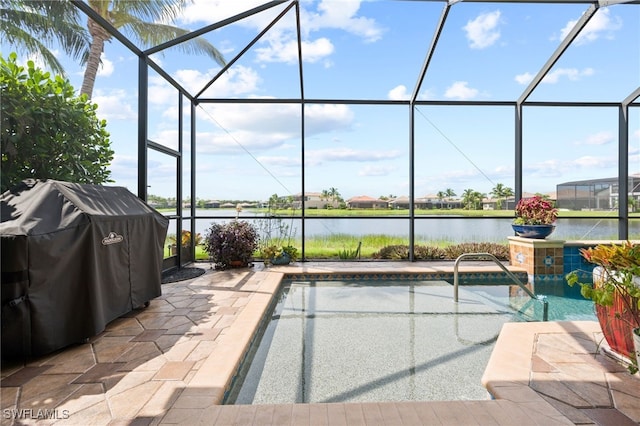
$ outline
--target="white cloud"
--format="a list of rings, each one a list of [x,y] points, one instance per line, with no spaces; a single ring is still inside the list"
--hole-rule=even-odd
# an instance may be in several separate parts
[[[207,89],[203,95],[206,97],[231,97],[242,94],[246,95],[257,91],[261,80],[255,70],[241,65],[236,65],[228,70],[223,74],[212,84]],[[182,69],[175,72],[173,76],[177,82],[183,86],[186,90],[192,94],[196,94],[206,86],[215,76],[219,70],[213,69],[203,72],[191,69]],[[175,104],[176,94],[176,89],[161,77],[154,76],[149,79],[150,84],[149,89],[149,102],[153,104],[165,104],[170,105]]]
[[[606,170],[617,166],[617,157],[614,155],[609,157],[601,156],[584,156],[568,161],[562,161],[554,159],[527,165],[524,169],[525,174],[530,178],[554,178],[554,180],[565,179],[568,174],[580,171],[586,171],[591,175],[599,175],[598,170]]]
[[[248,94],[256,91],[259,87],[261,80],[258,74],[254,69],[239,65],[236,65],[228,70],[204,92],[205,96],[212,97],[231,97],[242,94]]]
[[[353,110],[346,105],[330,104],[324,105],[308,105],[305,109],[305,127],[306,135],[309,136],[330,132],[336,130],[343,130],[348,129],[352,126],[354,119],[354,115]]]
[[[197,141],[198,141],[197,151],[204,154],[209,153],[226,154],[240,152],[246,150],[254,154],[268,149],[279,148],[285,149],[292,146],[299,150],[300,132],[299,126],[301,110],[299,105],[230,104],[220,105],[202,104],[196,109],[197,117],[204,122],[198,125]],[[354,119],[352,110],[347,105],[310,105],[305,108],[306,117],[305,122],[306,137],[310,138],[318,134],[326,134],[336,130],[349,129]],[[177,129],[161,130],[152,135],[153,140],[166,146],[176,149]],[[175,107],[172,111],[175,118]]]
[[[391,166],[381,165],[367,165],[359,170],[358,175],[362,177],[375,176],[386,176],[396,170],[396,168]]]
[[[341,0],[338,5],[335,0],[322,0],[318,2],[301,2],[301,18],[303,30],[310,32],[327,28],[340,29],[358,36],[370,42],[378,40],[384,31],[374,19],[358,16],[361,0]],[[201,26],[217,22],[264,4],[264,0],[247,0],[237,1],[215,0],[194,0],[185,7],[181,22],[188,24],[197,24]],[[237,24],[261,30],[274,19],[276,15],[282,11],[284,7],[273,7],[267,10],[238,21]],[[295,28],[294,9],[290,9],[288,16],[279,21],[276,30],[288,32]],[[311,9],[316,5],[315,10]]]
[[[257,60],[261,62],[274,62],[297,63],[298,59],[298,49],[296,40],[292,39],[287,41],[277,40],[272,42],[266,47],[256,49]],[[303,41],[301,45],[303,61],[313,63],[321,60],[334,53],[334,47],[330,40],[323,37],[311,42],[307,41]]]
[[[112,75],[114,71],[114,65],[112,61],[108,59],[107,58],[105,53],[101,53],[101,61],[98,67],[98,69],[97,76],[104,77],[106,77]]]
[[[335,149],[313,150],[307,150],[305,160],[307,165],[317,165],[326,162],[357,162],[380,161],[385,161],[399,157],[400,153],[394,150],[390,151],[360,150],[356,150],[348,148],[337,148]]]
[[[593,68],[585,68],[581,70],[574,68],[561,68],[557,69],[554,69],[545,75],[541,83],[556,84],[564,77],[571,81],[577,81],[585,77],[593,76],[595,72]],[[527,72],[514,76],[514,80],[518,83],[524,85],[528,84],[534,79],[534,74]]]
[[[602,145],[609,144],[616,141],[616,139],[612,133],[607,131],[603,131],[588,136],[585,140],[575,143],[578,145]]]
[[[572,161],[571,165],[577,167],[591,169],[604,168],[608,168],[618,163],[614,159],[610,158],[602,157],[584,156]]]
[[[227,129],[227,131],[197,131],[197,143],[196,150],[198,154],[235,154],[247,152],[254,153],[278,147],[282,145],[283,141],[288,139],[286,134],[274,133],[256,132],[248,130],[235,130]],[[151,136],[151,140],[173,149],[177,149],[177,130],[170,130],[160,131]]]
[[[542,83],[556,84],[562,77],[565,77],[572,81],[576,81],[581,79],[583,77],[590,76],[594,74],[594,70],[591,68],[587,68],[580,70],[573,68],[561,68],[550,71],[543,79]]]
[[[407,92],[407,87],[403,85],[399,85],[389,91],[388,94],[388,98],[391,100],[405,100],[409,99],[410,95],[411,94]]]
[[[130,99],[135,99],[135,95],[131,95],[122,89],[117,89],[106,93],[101,90],[96,90],[92,97],[92,101],[98,105],[97,115],[102,119],[106,119],[107,121],[116,120],[135,120],[137,117],[137,112],[134,107],[129,102]]]
[[[453,83],[450,87],[446,89],[445,93],[445,97],[449,99],[466,100],[474,98],[478,95],[478,90],[468,87],[468,82],[464,81],[458,81]]]
[[[314,39],[310,35],[317,31],[327,29],[341,30],[361,38],[366,42],[374,42],[380,39],[384,31],[374,19],[358,16],[361,0],[341,0],[337,8],[335,0],[323,0],[319,2],[301,2],[301,27],[303,28],[302,43],[303,60],[307,62],[320,62],[334,53],[334,46],[331,40],[325,37]],[[291,9],[268,33],[263,36],[255,50],[258,61],[293,63],[297,60],[297,41],[294,9]],[[265,3],[259,0],[246,0],[234,2],[219,0],[195,0],[186,9],[181,22],[188,24],[210,24],[232,16]],[[233,25],[244,26],[259,31],[263,30],[284,8],[278,6],[238,21]],[[229,46],[222,41],[213,44],[227,47]],[[325,62],[325,66],[330,66],[331,62]],[[232,53],[227,48],[226,53]]]
[[[214,23],[241,13],[265,3],[261,0],[247,0],[237,1],[215,0],[193,0],[187,2],[182,14],[180,22],[187,24],[200,24],[204,25]],[[270,20],[273,19],[273,14],[279,12],[275,7],[276,11],[255,15],[252,19],[257,19],[261,18]],[[247,23],[245,19],[239,23]],[[253,25],[257,25],[254,21]]]
[[[500,21],[501,13],[498,9],[497,11],[481,14],[473,20],[467,22],[467,24],[462,28],[466,31],[466,36],[470,43],[470,47],[473,49],[484,49],[494,44],[500,37],[500,31],[498,27]]]
[[[341,0],[337,8],[335,0],[321,0],[318,4],[317,13],[315,13],[303,8],[302,15],[302,27],[309,31],[315,31],[321,29],[332,28],[339,29],[358,36],[369,42],[374,42],[380,39],[384,31],[373,19],[360,16],[357,16],[361,2],[360,0]],[[302,2],[303,6],[312,4],[311,2],[307,3]]]
[[[531,178],[557,178],[563,176],[564,171],[564,166],[560,161],[553,159],[545,161],[531,164],[524,166],[523,171],[525,174]]]
[[[137,158],[132,156],[121,155],[116,152],[112,161],[109,166],[109,169],[111,173],[110,178],[115,181],[115,184],[119,186],[124,186],[133,192],[137,192],[137,166],[138,168]]]
[[[517,75],[514,79],[518,84],[524,85],[528,84],[533,80],[534,76],[534,75],[528,72],[525,72],[525,73]]]
[[[590,43],[602,37],[610,39],[614,39],[614,32],[618,30],[622,27],[622,21],[620,17],[611,15],[610,9],[606,8],[600,8],[578,35],[574,42],[577,45]],[[570,20],[560,32],[560,38],[561,40],[565,38],[578,21],[579,20]]]
[[[294,167],[299,168],[301,164],[301,161],[299,157],[279,156],[260,156],[256,158],[261,164],[269,166],[286,167]]]

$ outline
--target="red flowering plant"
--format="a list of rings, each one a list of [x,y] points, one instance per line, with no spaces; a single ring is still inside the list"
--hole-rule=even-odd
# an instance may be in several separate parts
[[[569,273],[566,277],[567,281],[570,286],[577,284],[581,285],[581,293],[584,298],[592,300],[596,306],[596,312],[605,337],[612,349],[625,355],[629,355],[631,363],[628,367],[631,373],[635,373],[640,362],[640,348],[636,344],[635,352],[632,334],[640,335],[640,246],[627,241],[622,244],[602,244],[586,249],[580,249],[580,253],[586,261],[595,265],[592,275],[592,279],[585,282],[579,282],[584,272],[576,270]]]
[[[522,198],[518,203],[515,210],[516,218],[513,223],[517,225],[548,225],[553,223],[557,220],[558,210],[553,205],[551,201],[547,200],[540,196],[536,196],[529,198]]]
[[[597,273],[603,278],[599,286],[592,283],[579,283],[579,271],[574,271],[567,275],[567,281],[571,286],[577,283],[581,286],[581,293],[585,298],[593,300],[597,304],[603,306],[612,306],[614,302],[614,296],[617,294],[622,296],[623,305],[622,310],[625,312],[619,312],[617,316],[622,317],[622,313],[629,313],[623,317],[633,328],[640,328],[640,285],[638,279],[640,275],[640,246],[627,241],[622,244],[601,244],[593,248],[580,249],[580,253],[585,260],[601,268]]]

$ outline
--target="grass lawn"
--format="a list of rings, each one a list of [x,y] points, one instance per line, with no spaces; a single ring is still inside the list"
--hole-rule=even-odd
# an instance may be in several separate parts
[[[409,245],[408,239],[393,236],[375,235],[356,236],[340,234],[323,237],[317,237],[308,239],[305,244],[305,254],[308,259],[331,259],[352,258],[361,242],[359,258],[369,259],[383,247],[394,245]],[[416,241],[416,245],[423,245],[439,247],[445,247],[456,243],[451,241],[441,240],[426,240],[424,241]],[[196,247],[196,260],[205,261],[209,259],[208,255],[204,250],[203,246],[200,245]],[[170,254],[167,245],[165,245],[164,256],[169,258]],[[299,239],[294,245],[301,251],[301,244]],[[260,253],[256,251],[254,258],[260,260]],[[507,241],[505,238],[505,245]]]

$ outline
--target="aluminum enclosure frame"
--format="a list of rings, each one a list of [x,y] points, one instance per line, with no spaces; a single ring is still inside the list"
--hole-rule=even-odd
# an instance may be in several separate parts
[[[184,127],[182,114],[178,117],[179,136],[177,152],[148,140],[148,73],[150,67],[161,76],[179,92],[178,104],[181,111],[183,97],[191,104],[190,141],[191,152],[195,153],[197,105],[206,103],[299,104],[301,109],[301,189],[305,193],[304,167],[305,149],[305,106],[314,104],[377,105],[406,105],[409,113],[409,234],[410,260],[413,261],[415,225],[415,106],[508,106],[513,108],[515,125],[514,140],[515,196],[516,202],[523,197],[523,107],[609,107],[618,109],[618,177],[620,194],[628,192],[629,107],[639,107],[640,87],[631,92],[625,99],[608,102],[532,102],[527,100],[538,85],[577,37],[599,8],[619,4],[640,5],[639,0],[461,0],[466,3],[581,4],[588,6],[583,14],[518,98],[512,101],[432,101],[418,100],[418,94],[427,73],[441,34],[446,25],[449,12],[460,0],[413,0],[415,1],[443,3],[442,11],[410,98],[405,101],[347,99],[310,99],[305,96],[299,0],[274,0],[157,46],[144,50],[139,49],[125,36],[81,0],[69,0],[90,18],[94,20],[138,57],[139,64],[138,87],[139,91],[138,112],[138,197],[147,201],[148,150],[152,149],[174,157],[177,163],[176,189],[177,199],[177,215],[169,217],[176,220],[176,235],[180,234],[183,220],[190,219],[191,229],[195,229],[195,202],[191,206],[189,215],[184,215],[182,209],[183,196],[182,191],[183,148],[182,131]],[[219,99],[202,97],[203,93],[287,13],[295,13],[297,32],[300,97],[292,99]],[[158,65],[150,55],[261,12],[286,3],[282,12],[233,58],[219,72],[214,78],[195,94],[190,93]],[[618,210],[618,239],[627,239],[629,234],[628,197],[619,197]],[[191,155],[190,198],[195,201],[197,184],[195,173],[197,159],[195,154]],[[301,217],[302,259],[305,260],[305,217],[303,200]],[[178,253],[178,266],[183,263]],[[194,252],[193,239],[190,251]]]

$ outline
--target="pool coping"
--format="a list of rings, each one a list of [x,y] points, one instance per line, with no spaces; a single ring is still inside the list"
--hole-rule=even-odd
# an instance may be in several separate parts
[[[550,404],[574,424],[594,423],[601,424],[598,419],[609,418],[610,424],[640,424],[640,374],[629,374],[624,362],[612,355],[597,321],[558,321],[548,322],[508,323],[503,326],[482,378],[482,384],[496,399],[507,400],[522,404]],[[553,347],[549,345],[548,341],[554,341]]]

